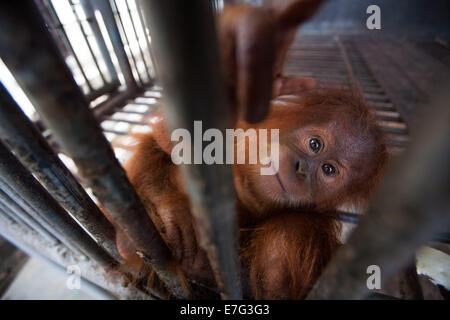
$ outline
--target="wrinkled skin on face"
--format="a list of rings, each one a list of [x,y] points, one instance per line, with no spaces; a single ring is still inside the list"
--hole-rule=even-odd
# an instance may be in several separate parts
[[[281,96],[272,102],[271,110],[267,119],[253,128],[260,129],[279,129],[279,169],[276,175],[260,175],[260,165],[235,165],[236,178],[235,183],[243,202],[250,204],[251,210],[265,214],[271,211],[301,208],[323,211],[332,209],[346,201],[354,201],[367,195],[370,191],[370,187],[378,169],[384,165],[386,153],[373,116],[361,100],[339,90],[314,90],[301,95]],[[244,129],[249,128],[248,124],[242,122],[237,125]]]

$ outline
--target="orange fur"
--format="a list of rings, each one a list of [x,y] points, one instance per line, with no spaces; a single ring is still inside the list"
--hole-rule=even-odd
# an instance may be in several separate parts
[[[300,299],[304,297],[332,256],[339,243],[339,228],[334,216],[336,207],[345,202],[355,202],[366,199],[376,185],[386,161],[386,151],[374,118],[361,97],[341,90],[323,89],[314,91],[315,81],[311,79],[283,78],[281,72],[287,50],[295,35],[295,26],[313,14],[321,1],[309,0],[273,0],[265,9],[246,6],[227,8],[219,23],[222,59],[230,104],[237,116],[239,109],[242,117],[236,124],[236,128],[280,128],[280,144],[284,161],[280,171],[281,180],[286,184],[289,195],[280,191],[280,186],[272,176],[263,178],[259,174],[260,165],[234,165],[233,170],[241,243],[242,278],[246,297],[270,299]],[[172,251],[175,269],[183,279],[211,288],[215,287],[214,277],[205,252],[198,244],[198,236],[179,168],[171,162],[170,154],[172,146],[161,109],[153,115],[160,120],[151,122],[152,133],[142,136],[133,156],[126,165],[127,173],[163,239]],[[297,158],[313,167],[322,155],[312,156],[303,142],[310,137],[307,127],[324,134],[323,141],[327,149],[323,160],[343,158],[347,165],[341,169],[345,176],[334,181],[321,178],[312,172],[304,182],[292,167]],[[148,278],[150,287],[160,287],[154,274],[143,266],[132,245],[117,226],[117,246],[121,254],[127,261],[126,270],[136,278]],[[253,125],[243,119],[250,120],[253,111],[261,115],[266,113],[260,105],[274,97],[266,120]]]
[[[306,203],[300,202],[278,201],[271,196],[277,192],[270,183],[258,182],[260,178],[258,165],[234,165],[235,184],[238,196],[237,202],[239,223],[241,230],[242,267],[245,275],[242,280],[249,285],[248,297],[259,298],[303,298],[331,257],[339,242],[339,229],[333,213],[337,206],[346,201],[355,201],[368,196],[377,183],[379,174],[386,161],[385,148],[373,116],[366,105],[359,97],[340,90],[327,90],[319,89],[292,96],[281,96],[274,100],[268,118],[260,124],[252,126],[242,121],[238,122],[238,126],[244,128],[280,128],[280,143],[289,147],[291,134],[305,126],[319,126],[320,122],[338,123],[339,130],[332,131],[340,135],[335,138],[347,141],[343,144],[329,142],[329,148],[336,148],[332,156],[345,153],[346,160],[350,161],[347,182],[338,187],[320,186],[317,194]],[[159,121],[154,122],[152,133],[143,136],[133,156],[126,166],[127,173],[161,235],[173,253],[174,261],[187,279],[214,288],[215,284],[213,274],[204,250],[199,247],[196,228],[190,210],[189,200],[186,194],[179,168],[171,162],[170,155],[171,148],[162,114],[158,112]],[[119,234],[118,241],[119,251],[128,261],[137,263],[133,247]],[[345,147],[350,142],[356,149]]]

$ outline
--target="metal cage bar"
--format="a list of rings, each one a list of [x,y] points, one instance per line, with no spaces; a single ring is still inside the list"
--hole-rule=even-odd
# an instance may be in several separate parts
[[[194,120],[201,120],[204,129],[217,128],[224,132],[231,113],[227,109],[226,97],[221,75],[218,43],[212,9],[209,1],[197,1],[193,2],[148,0],[140,2],[151,33],[159,76],[165,93],[165,112],[171,128],[185,128],[194,135]],[[183,165],[182,170],[190,198],[194,219],[199,230],[200,244],[207,253],[223,298],[228,299],[242,299],[239,265],[237,220],[235,209],[235,195],[233,185],[231,165],[201,165]]]
[[[80,60],[72,45],[63,25],[60,21],[57,13],[53,5],[50,0],[36,0],[36,3],[53,33],[61,51],[65,53],[69,52],[74,58],[76,66],[84,80],[88,89],[85,96],[88,101],[92,101],[105,94],[109,94],[115,91],[120,85],[117,75],[113,65],[97,22],[95,18],[89,18],[86,11],[86,21],[89,22],[94,37],[111,78],[110,82],[106,81],[105,76],[100,67],[98,59],[94,52],[85,28],[76,11],[72,1],[69,2],[78,26],[94,63],[101,77],[103,85],[97,89],[93,88],[91,81],[88,78],[83,64]],[[90,4],[82,8],[85,11],[91,9],[91,14],[93,15],[92,7]]]
[[[56,200],[58,200],[93,237],[103,247],[114,257],[119,260],[121,259],[115,244],[115,234],[113,226],[100,211],[81,186],[55,154],[43,137],[0,83],[0,136],[20,160],[25,165],[30,169]]]
[[[93,36],[94,36],[105,63],[109,74],[110,74],[112,84],[113,83],[118,83],[118,75],[113,63],[105,41],[102,35],[100,27],[95,16],[94,9],[90,0],[80,0],[80,3],[82,6],[86,16],[86,19],[90,25],[92,32]]]
[[[140,55],[142,60],[145,67],[146,73],[148,77],[149,80],[151,80],[150,69],[145,58],[145,55],[140,43],[139,37],[137,33],[136,24],[133,17],[132,18],[132,13],[130,8],[128,0],[125,0],[126,8],[127,8],[127,12],[131,22],[135,37],[139,50]]]
[[[50,244],[54,245],[59,243],[59,240],[56,238],[48,231],[37,221],[31,216],[18,204],[2,190],[0,190],[0,209],[4,212],[14,220],[19,223],[23,223],[31,228],[37,232],[43,237],[50,242]]]
[[[94,90],[93,86],[92,86],[91,82],[87,76],[83,66],[79,59],[78,55],[76,54],[74,49],[68,37],[64,28],[59,19],[51,0],[47,0],[45,6],[49,12],[49,16],[52,20],[52,24],[53,28],[57,29],[65,45],[73,56],[78,68],[84,79],[86,84],[89,88],[89,92],[93,92]],[[57,26],[61,26],[61,28],[57,28]]]
[[[143,86],[145,82],[144,81],[139,70],[136,58],[133,51],[131,47],[130,41],[126,32],[123,22],[121,13],[118,8],[115,0],[111,0],[114,5],[115,6],[111,9],[114,11],[112,11],[115,15],[118,22],[117,25],[120,25],[120,29],[122,30],[122,34],[125,41],[124,43],[127,47],[128,45],[129,55],[133,63],[138,78],[141,85],[142,86]]]
[[[56,238],[70,247],[74,247],[101,265],[107,267],[113,266],[115,262],[96,242],[85,233],[83,229],[70,218],[67,213],[47,192],[27,170],[9,151],[1,142],[0,145],[0,157],[2,160],[0,163],[0,174],[7,185],[20,195],[38,214],[41,221],[45,221],[51,231]]]
[[[157,76],[156,75],[156,65],[154,59],[154,54],[149,40],[150,36],[148,31],[148,27],[143,14],[143,9],[142,9],[140,0],[136,0],[136,6],[139,16],[140,22],[142,25],[143,30],[148,51],[152,68],[153,74],[154,72],[153,77]]]
[[[411,146],[391,167],[367,214],[362,218],[359,226],[350,236],[347,243],[339,249],[309,295],[307,299],[358,299],[366,297],[369,291],[366,285],[368,265],[378,265],[383,273],[383,280],[388,278],[410,261],[416,249],[425,242],[431,239],[450,223],[450,204],[448,200],[448,192],[450,188],[450,173],[448,166],[450,159],[450,111],[448,107],[450,82],[442,87],[442,95],[427,107],[427,116],[423,119],[422,127],[417,130]]]
[[[61,56],[52,38],[46,29],[43,21],[33,1],[27,0],[16,5],[6,2],[0,3],[0,42],[4,45],[0,46],[0,54],[4,62],[15,74],[18,82],[31,98],[44,123],[53,133],[57,141],[77,165],[80,175],[92,190],[111,218],[134,244],[136,248],[146,256],[146,260],[173,292],[178,296],[184,296],[179,279],[170,271],[169,264],[171,253],[159,234],[114,154],[99,125]],[[14,30],[21,30],[22,41],[18,41]],[[33,52],[28,51],[30,47],[36,48]]]
[[[76,163],[82,177],[92,189],[113,220],[135,245],[137,250],[179,299],[185,297],[178,278],[167,270],[171,255],[125,175],[86,100],[104,91],[90,90],[91,96],[83,95],[46,28],[33,0],[24,0],[19,4],[0,2],[0,55],[32,100],[41,117],[62,147]],[[121,259],[115,246],[112,226],[12,99],[0,84],[0,134],[6,145],[0,143],[0,233],[28,253],[42,256],[64,266],[73,261],[87,267],[87,277],[117,293],[134,298],[148,298],[136,288],[124,289],[100,279],[106,271],[98,266],[111,267]],[[450,178],[447,168],[450,160],[450,110],[447,106],[450,97],[448,93],[428,109],[429,115],[411,147],[392,168],[369,211],[345,245],[341,247],[308,297],[312,299],[356,299],[368,296],[366,266],[375,264],[383,268],[383,280],[407,263],[419,245],[435,236],[450,219],[448,197]],[[142,21],[149,51],[150,45],[145,28],[145,19],[155,44],[156,66],[164,86],[167,118],[171,128],[185,128],[194,133],[193,122],[200,120],[204,129],[217,128],[223,133],[230,113],[227,108],[212,10],[221,10],[222,1],[169,1],[145,0],[137,7]],[[182,167],[202,247],[206,250],[223,299],[242,299],[239,264],[237,223],[231,166],[199,164]],[[101,11],[129,90],[122,100],[138,88],[110,3],[106,0],[94,0],[95,7]],[[141,55],[150,80],[150,73],[128,4],[125,0]],[[123,31],[138,78],[143,82],[125,30]],[[342,212],[342,218],[354,223],[358,217]],[[100,50],[106,56],[108,51],[105,44]],[[76,222],[93,235],[93,240]],[[118,9],[118,23],[124,28]],[[88,5],[87,0],[80,0],[84,8]],[[54,253],[66,249],[67,255]],[[86,39],[94,61],[95,56]],[[110,59],[108,67],[115,69]],[[84,254],[92,259],[82,260]]]
[[[92,4],[94,8],[100,11],[115,53],[118,60],[119,66],[121,70],[127,85],[130,90],[135,91],[139,88],[134,77],[131,66],[124,48],[124,45],[122,41],[118,27],[116,24],[113,11],[110,4],[108,0],[92,0]]]
[[[69,0],[69,3],[77,23],[84,38],[90,54],[91,55],[97,70],[102,80],[104,85],[108,84],[106,78],[101,69],[97,58],[92,47],[91,43],[89,42],[87,32],[78,14],[73,1]]]

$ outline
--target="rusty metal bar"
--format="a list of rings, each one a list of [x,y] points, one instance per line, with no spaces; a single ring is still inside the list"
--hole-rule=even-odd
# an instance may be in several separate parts
[[[0,176],[6,183],[11,188],[21,196],[40,216],[50,227],[51,232],[62,242],[69,246],[73,246],[78,249],[83,253],[105,267],[112,267],[115,263],[113,259],[91,238],[86,234],[82,228],[71,219],[67,213],[47,192],[27,170],[9,151],[1,142],[0,144]]]
[[[61,267],[65,269],[69,266],[75,266],[79,267],[83,281],[83,285],[91,285],[84,280],[86,280],[98,286],[103,289],[103,299],[132,299],[147,300],[152,298],[133,286],[123,287],[124,277],[119,275],[113,277],[93,260],[83,260],[77,255],[73,253],[62,243],[53,245],[44,238],[38,235],[29,228],[22,224],[14,223],[4,215],[0,209],[0,234],[17,247],[28,255],[39,259],[51,265]],[[66,274],[67,270],[63,270]]]
[[[165,94],[165,111],[171,129],[178,128],[185,128],[193,134],[194,120],[201,120],[203,129],[216,128],[224,133],[227,125],[231,125],[230,120],[231,113],[227,109],[226,98],[220,66],[218,43],[213,13],[209,1],[165,1],[149,0],[140,2],[151,34],[158,72]],[[200,164],[198,165],[183,165],[182,170],[190,198],[193,213],[199,232],[200,244],[206,251],[215,274],[219,289],[224,299],[242,299],[242,292],[240,282],[237,223],[234,191],[231,166],[218,164],[209,165]]]
[[[75,51],[68,37],[63,24],[60,21],[60,20],[52,3],[51,0],[47,0],[47,8],[49,9],[51,17],[56,20],[57,25],[60,26],[60,33],[67,47],[72,54],[77,65],[82,75],[85,80],[85,82],[88,87],[90,92],[94,91],[94,89],[91,83],[91,82],[87,76],[83,66],[80,61],[78,56]]]
[[[365,282],[369,276],[366,272],[369,265],[376,265],[380,267],[382,280],[387,279],[407,263],[416,249],[426,241],[431,239],[450,224],[450,204],[448,196],[450,189],[450,171],[448,167],[450,160],[450,109],[447,104],[450,99],[450,83],[446,83],[438,99],[424,109],[427,113],[422,120],[422,126],[413,137],[411,146],[391,167],[367,214],[362,218],[359,226],[350,236],[347,243],[340,248],[309,295],[307,299],[355,299],[364,298],[369,292]]]
[[[114,15],[109,0],[92,0],[93,7],[101,12],[102,16],[117,58],[118,62],[126,83],[129,89],[135,91],[139,88],[134,77],[131,66],[124,48],[124,45],[122,41],[118,27],[115,20]]]
[[[57,141],[76,163],[79,173],[108,212],[115,224],[120,227],[140,252],[144,253],[161,279],[172,289],[177,296],[183,296],[183,291],[177,277],[170,272],[169,265],[171,254],[148,215],[137,194],[128,180],[124,171],[115,157],[113,150],[104,136],[82,93],[74,81],[58,50],[32,0],[26,0],[19,3],[0,2],[0,55],[7,66],[15,75],[18,82],[31,99],[45,125],[51,129]],[[17,40],[20,35],[21,41]]]
[[[102,35],[101,30],[96,19],[94,10],[92,6],[91,0],[80,0],[80,3],[83,8],[84,12],[85,12],[86,18],[91,28],[93,34],[106,66],[111,78],[112,83],[118,82],[118,76],[110,55],[108,48]]]
[[[52,195],[55,199],[59,201],[64,207],[94,238],[104,248],[116,259],[121,260],[115,244],[115,234],[113,226],[109,222],[69,171],[55,154],[49,145],[11,97],[4,87],[0,83],[0,136],[21,161],[33,173]]]

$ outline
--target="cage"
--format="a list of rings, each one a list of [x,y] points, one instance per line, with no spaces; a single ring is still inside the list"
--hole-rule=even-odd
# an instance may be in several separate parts
[[[0,294],[5,291],[31,255],[64,273],[81,275],[84,287],[90,295],[102,299],[162,299],[165,295],[138,284],[125,284],[127,276],[113,269],[124,262],[116,247],[113,223],[122,228],[139,249],[137,253],[172,290],[172,299],[187,298],[178,277],[169,271],[170,253],[121,166],[131,157],[136,134],[148,133],[148,118],[160,107],[165,108],[172,126],[192,129],[193,120],[202,120],[206,127],[224,129],[223,118],[229,114],[219,66],[219,53],[213,18],[227,6],[240,4],[263,5],[264,1],[196,1],[192,3],[124,0],[25,0],[18,3],[1,2],[0,9],[0,233],[6,241],[0,242]],[[448,161],[450,64],[448,1],[442,0],[427,6],[424,1],[361,1],[330,0],[306,23],[302,25],[289,50],[284,70],[287,75],[315,78],[321,87],[354,85],[373,109],[394,163],[367,213],[352,207],[339,207],[339,218],[344,228],[343,245],[309,294],[310,299],[354,299],[368,297],[366,265],[378,264],[387,278],[386,289],[368,296],[377,299],[448,299],[449,241]],[[234,193],[230,166],[202,165],[184,167],[184,174],[191,202],[197,213],[195,219],[217,282],[215,290],[191,282],[200,297],[231,299],[242,299]],[[373,2],[382,10],[381,29],[371,30],[366,27],[367,9]],[[102,213],[103,207],[111,216],[110,221]]]

